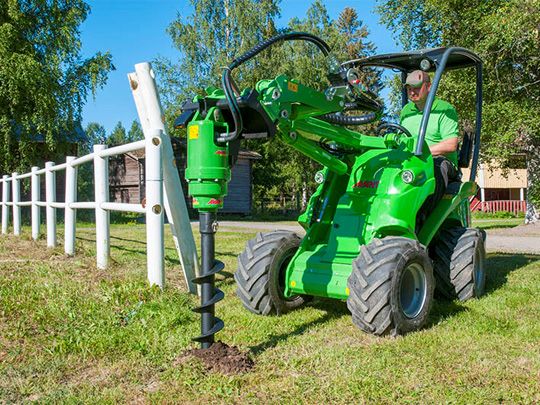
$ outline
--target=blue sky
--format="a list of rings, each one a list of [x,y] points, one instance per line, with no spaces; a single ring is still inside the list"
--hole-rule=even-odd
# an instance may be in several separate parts
[[[81,27],[81,38],[83,46],[83,56],[89,56],[98,51],[107,51],[111,52],[116,70],[111,72],[106,86],[97,92],[95,99],[89,98],[83,110],[83,125],[93,121],[101,123],[110,132],[119,120],[128,129],[133,120],[138,118],[126,75],[134,70],[135,63],[154,60],[158,55],[177,60],[181,57],[180,53],[172,47],[172,43],[165,30],[178,13],[188,16],[193,12],[188,0],[86,0],[91,8],[91,13]],[[356,9],[360,17],[370,32],[370,39],[376,44],[379,54],[399,50],[387,29],[379,24],[378,16],[373,12],[377,0],[327,0],[325,3],[331,17],[335,19],[345,7],[352,7]],[[286,0],[281,3],[282,14],[279,22],[279,26],[285,26],[292,17],[303,17],[313,0]]]

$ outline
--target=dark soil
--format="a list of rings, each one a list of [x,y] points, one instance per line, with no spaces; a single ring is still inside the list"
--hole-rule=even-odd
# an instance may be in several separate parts
[[[249,357],[248,353],[240,351],[237,347],[228,345],[219,341],[207,349],[192,349],[184,352],[181,358],[191,357],[195,357],[201,360],[207,370],[214,372],[220,372],[224,374],[237,374],[250,371],[254,366],[253,360]]]

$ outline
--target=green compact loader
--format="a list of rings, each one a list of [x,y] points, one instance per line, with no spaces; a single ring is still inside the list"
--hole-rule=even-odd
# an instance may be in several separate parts
[[[276,138],[324,166],[315,177],[319,185],[299,219],[306,235],[302,237],[290,231],[259,233],[239,256],[235,277],[238,296],[247,309],[258,315],[281,314],[300,306],[313,296],[346,300],[355,325],[366,332],[378,335],[396,335],[419,329],[426,323],[436,288],[442,296],[464,300],[483,294],[485,281],[483,232],[470,227],[469,199],[477,193],[475,179],[480,143],[482,88],[482,63],[478,56],[466,49],[454,47],[381,55],[339,63],[333,57],[327,44],[319,38],[307,33],[285,33],[264,42],[235,60],[224,70],[221,89],[207,88],[207,95],[185,103],[175,125],[187,128],[188,158],[186,176],[193,205],[200,213],[202,272],[195,280],[201,287],[201,306],[195,310],[202,315],[202,334],[196,340],[208,347],[224,323],[214,315],[214,304],[223,298],[223,293],[214,286],[214,275],[224,267],[214,256],[215,214],[222,205],[241,139]],[[433,158],[425,141],[425,136],[431,109],[442,75],[447,69],[471,68],[476,69],[476,133],[464,133],[459,153],[459,167],[470,167],[470,179],[450,183],[440,201],[433,201],[435,183]],[[284,75],[259,81],[254,89],[238,90],[232,78],[232,71],[274,43],[288,40],[303,40],[313,43],[327,56],[329,88],[320,92]],[[408,72],[419,69],[435,73],[418,134],[412,134],[398,124],[383,122],[372,136],[351,129],[380,120],[382,108],[375,95],[361,81],[364,69],[387,68],[401,73],[403,82]]]

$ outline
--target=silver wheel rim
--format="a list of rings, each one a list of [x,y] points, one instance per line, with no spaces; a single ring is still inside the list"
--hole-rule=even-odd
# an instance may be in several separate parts
[[[474,263],[474,286],[476,291],[479,291],[481,287],[482,281],[482,275],[483,271],[482,267],[481,258],[478,250],[477,248],[475,252]]]
[[[412,263],[405,268],[402,275],[400,286],[400,305],[405,316],[410,319],[415,318],[422,310],[426,301],[427,289],[426,276],[422,266],[418,263]]]

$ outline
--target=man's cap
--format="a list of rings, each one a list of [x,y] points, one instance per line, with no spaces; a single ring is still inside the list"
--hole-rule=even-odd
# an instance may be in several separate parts
[[[421,87],[423,83],[429,83],[430,79],[429,74],[421,70],[415,70],[407,75],[406,81],[405,84],[406,85],[416,88]]]

